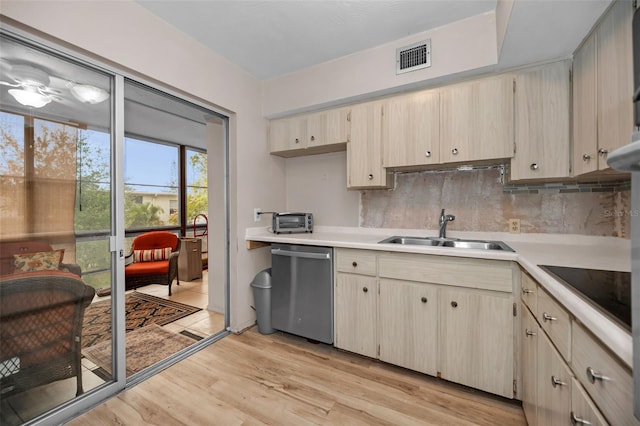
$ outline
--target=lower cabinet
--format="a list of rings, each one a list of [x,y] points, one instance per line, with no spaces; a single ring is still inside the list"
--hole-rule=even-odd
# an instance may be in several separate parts
[[[335,329],[335,346],[343,349],[509,398],[514,398],[514,318],[512,283],[513,264],[505,262],[460,259],[461,264],[456,267],[454,258],[441,259],[437,256],[379,252],[372,260],[364,251],[336,249]]]
[[[379,339],[380,351],[379,358],[383,361],[435,376],[437,371],[438,331],[438,316],[437,287],[433,285],[381,279],[380,283],[379,306]]]
[[[509,398],[514,396],[513,370],[514,344],[513,332],[514,322],[512,297],[510,293],[489,292],[467,289],[458,289],[446,287],[441,290],[440,301],[441,359],[440,373],[442,378]]]
[[[571,409],[571,385],[572,375],[569,368],[551,342],[543,332],[538,335],[537,359],[538,357],[537,376],[537,424],[543,426],[565,425],[570,423]]]
[[[522,307],[521,324],[522,348],[521,370],[522,378],[522,397],[523,409],[529,425],[537,425],[537,372],[538,362],[537,351],[539,328],[535,319],[523,303]]]
[[[609,356],[599,343],[595,342],[576,320],[571,318],[562,306],[541,288],[536,293],[537,302],[532,301],[530,292],[523,292],[521,327],[521,368],[523,409],[529,426],[578,425],[607,425],[609,420],[612,425],[632,425],[639,424],[632,414],[631,387],[631,375],[624,371],[616,360]],[[585,374],[589,373],[588,365],[609,379],[589,388],[592,383]],[[553,323],[560,329],[549,328],[540,315],[552,310]],[[523,273],[523,289],[525,282],[529,288],[539,286]],[[564,354],[567,338],[572,343],[571,358]],[[537,318],[528,309],[538,306]],[[564,314],[568,323],[566,329],[561,323]]]
[[[336,347],[373,358],[377,357],[377,312],[378,298],[377,279],[374,277],[342,273],[336,273],[335,303],[335,330],[334,343]]]

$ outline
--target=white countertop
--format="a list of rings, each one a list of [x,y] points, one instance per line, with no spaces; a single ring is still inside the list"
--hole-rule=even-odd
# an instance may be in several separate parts
[[[596,237],[577,235],[488,233],[480,232],[450,232],[447,237],[483,240],[494,240],[503,241],[516,252],[407,245],[387,244],[378,244],[381,240],[396,235],[421,237],[438,235],[436,230],[387,229],[381,228],[325,227],[316,226],[313,233],[287,234],[273,234],[267,227],[257,228],[247,228],[245,240],[273,243],[283,243],[429,254],[446,256],[467,257],[501,260],[516,261],[571,313],[575,318],[581,322],[630,368],[632,364],[632,338],[630,333],[606,317],[537,265],[549,265],[620,271],[630,272],[630,240],[612,237]]]

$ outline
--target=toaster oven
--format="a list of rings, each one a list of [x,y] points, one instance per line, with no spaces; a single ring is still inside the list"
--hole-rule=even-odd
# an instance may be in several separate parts
[[[286,212],[284,213],[274,213],[272,219],[272,231],[277,234],[284,233],[313,233],[313,213],[298,213]]]

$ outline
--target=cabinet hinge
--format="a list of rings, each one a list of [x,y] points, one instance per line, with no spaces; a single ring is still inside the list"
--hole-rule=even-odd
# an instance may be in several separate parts
[[[513,396],[516,396],[517,394],[517,381],[515,380],[513,380]]]
[[[516,81],[514,78],[513,83],[513,93],[516,93]]]
[[[380,346],[378,343],[377,348],[377,357],[381,356],[380,355]]]
[[[347,121],[350,122],[351,122],[351,112],[350,110],[347,114]]]
[[[517,305],[514,301],[513,306],[513,316],[516,317],[517,315]]]

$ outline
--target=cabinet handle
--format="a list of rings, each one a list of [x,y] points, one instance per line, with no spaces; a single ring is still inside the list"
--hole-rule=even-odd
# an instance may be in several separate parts
[[[299,143],[299,139],[297,137],[295,140],[296,145],[297,144]]]
[[[311,141],[315,141],[315,137],[312,135],[310,138]]]
[[[427,303],[428,299],[426,297],[422,297],[421,300],[422,303]]]
[[[530,169],[534,171],[539,169],[539,167],[537,163],[533,163],[530,165]]]
[[[594,384],[597,380],[601,381],[605,380],[609,380],[609,378],[600,373],[596,372],[592,367],[588,367],[586,370],[587,376],[590,383]]]
[[[366,293],[368,292],[368,288],[367,287],[363,287],[363,292]]]
[[[458,307],[458,303],[456,301],[452,301],[451,304],[451,305],[453,308],[457,308]]]
[[[426,157],[429,158],[431,157],[431,151],[426,151],[425,154]]]
[[[523,288],[522,290],[522,294],[525,295],[533,293],[533,290],[527,289],[528,288]]]
[[[192,252],[196,252],[199,250],[197,249],[192,249]]]
[[[358,265],[359,264],[355,261],[353,261],[352,264],[353,267],[357,267]]]
[[[567,384],[558,378],[552,375],[551,378],[552,385],[554,388],[558,386],[563,386]]]
[[[590,160],[591,158],[592,157],[588,154],[583,154],[582,159],[586,162]]]
[[[603,157],[607,156],[608,152],[608,150],[604,148],[600,148],[598,151],[598,154]]]
[[[458,155],[459,152],[457,148],[453,148],[455,149],[451,149],[453,150],[451,151],[453,155]]]
[[[571,421],[572,425],[576,425],[580,424],[587,425],[591,425],[592,423],[586,420],[576,416],[574,412],[572,410],[571,415]]]
[[[557,319],[557,318],[550,315],[545,312],[543,312],[543,319],[545,322],[548,321],[556,321]]]
[[[537,333],[527,329],[525,329],[525,333],[527,337],[532,336],[536,336],[537,334]]]
[[[373,180],[373,176],[374,178],[373,174],[369,174],[368,177],[369,180]]]

